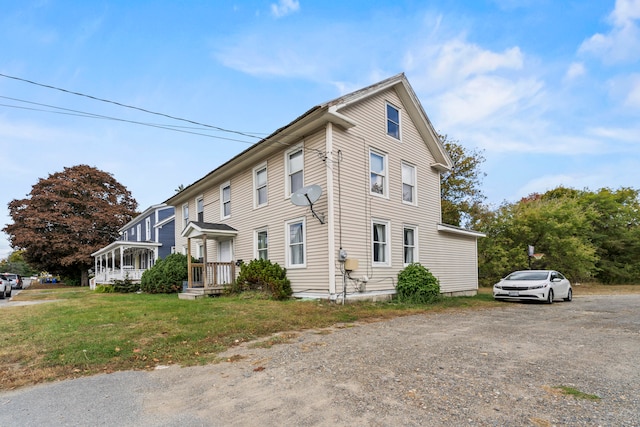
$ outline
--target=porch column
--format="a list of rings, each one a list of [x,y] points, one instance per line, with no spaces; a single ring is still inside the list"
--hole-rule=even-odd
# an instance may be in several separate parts
[[[192,288],[192,276],[191,245],[191,239],[189,236],[187,239],[187,249],[188,269],[188,288]]]
[[[123,255],[124,251],[124,247],[121,247],[120,250],[120,272],[121,280],[124,280],[124,257]]]
[[[208,286],[207,273],[208,260],[207,249],[207,238],[206,234],[202,236],[203,246],[203,264],[204,262],[203,271],[203,284],[205,288]]]

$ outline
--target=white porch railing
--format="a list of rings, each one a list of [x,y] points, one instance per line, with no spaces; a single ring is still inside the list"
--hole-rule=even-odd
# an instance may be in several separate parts
[[[95,283],[100,284],[106,284],[113,283],[114,280],[123,280],[127,279],[134,281],[139,281],[143,273],[147,269],[138,269],[127,268],[121,269],[106,270],[95,274]]]

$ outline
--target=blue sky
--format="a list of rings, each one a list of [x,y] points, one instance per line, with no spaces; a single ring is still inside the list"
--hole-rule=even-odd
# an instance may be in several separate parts
[[[470,149],[482,150],[485,157],[483,190],[493,206],[562,185],[580,189],[640,187],[640,0],[561,1],[557,0],[342,1],[270,0],[230,1],[112,1],[0,0],[0,73],[230,130],[263,136],[286,124],[313,106],[404,71],[436,129]],[[13,199],[25,197],[37,180],[76,164],[88,164],[110,173],[131,191],[142,209],[170,198],[177,186],[190,184],[257,140],[193,125],[0,76],[0,226],[11,221],[6,206]],[[68,110],[175,128],[183,132],[113,120],[82,117]],[[0,259],[11,251],[6,235],[0,235]]]

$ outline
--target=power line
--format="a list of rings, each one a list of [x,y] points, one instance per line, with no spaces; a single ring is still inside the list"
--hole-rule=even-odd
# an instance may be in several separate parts
[[[229,138],[220,136],[185,130],[186,126],[181,128],[176,126],[150,123],[148,123],[113,117],[64,108],[13,98],[2,96],[0,98],[1,98],[57,109],[64,111],[54,111],[36,108],[5,104],[0,104],[0,106],[33,111],[46,112],[54,114],[69,115],[90,118],[118,121],[152,127],[184,133],[237,142],[248,144],[253,144],[253,142],[233,138]],[[203,129],[201,128],[193,128],[196,129]]]
[[[168,118],[175,120],[182,121],[201,126],[218,130],[224,132],[233,133],[252,138],[261,139],[260,137],[239,131],[232,130],[202,123],[188,119],[178,117],[163,113],[156,112],[142,108],[125,104],[118,102],[93,96],[53,86],[40,83],[30,80],[14,76],[12,76],[0,73],[0,77],[3,77],[19,81],[25,82],[30,84],[47,88],[99,101],[112,104],[126,108],[132,109]]]

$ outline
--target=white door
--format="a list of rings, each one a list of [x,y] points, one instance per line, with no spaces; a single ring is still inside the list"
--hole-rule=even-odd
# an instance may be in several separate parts
[[[220,241],[218,244],[218,262],[222,262],[227,263],[232,261],[233,257],[232,249],[233,247],[233,240],[227,240],[225,241]],[[226,284],[231,283],[233,279],[231,276],[231,270],[230,266],[224,265],[217,265],[217,284]]]

